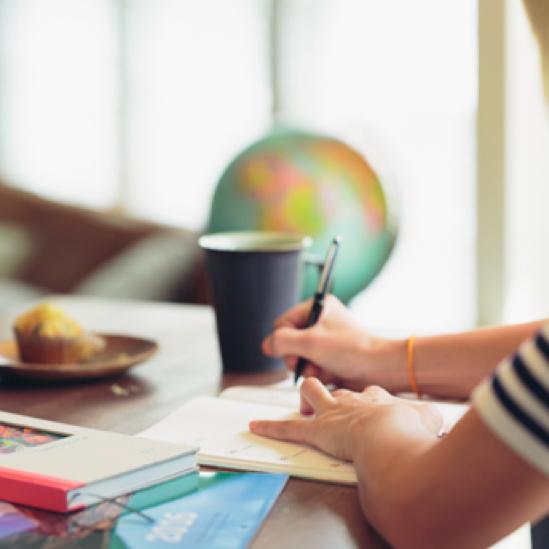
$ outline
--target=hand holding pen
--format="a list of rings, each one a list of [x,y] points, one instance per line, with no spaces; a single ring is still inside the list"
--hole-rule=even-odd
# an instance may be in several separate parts
[[[324,300],[330,286],[335,261],[341,240],[341,236],[335,236],[328,250],[327,254],[315,293],[307,322],[305,327],[309,327],[316,324],[322,312],[324,305]],[[295,367],[294,384],[299,380],[308,361],[302,357],[300,357]]]

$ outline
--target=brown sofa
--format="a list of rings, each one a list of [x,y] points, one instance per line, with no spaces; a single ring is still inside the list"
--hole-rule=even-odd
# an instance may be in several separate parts
[[[148,222],[120,213],[94,211],[45,199],[0,183],[0,283],[24,286],[43,293],[82,293],[115,297],[164,300],[194,303],[204,303],[209,301],[203,260],[197,246],[197,234],[191,231]]]

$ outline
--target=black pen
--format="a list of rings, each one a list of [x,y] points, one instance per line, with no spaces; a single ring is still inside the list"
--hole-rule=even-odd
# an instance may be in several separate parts
[[[323,309],[325,296],[329,288],[335,260],[341,240],[341,236],[336,236],[332,241],[327,254],[316,290],[306,326],[309,327],[315,324],[318,320]],[[299,380],[308,361],[301,356],[296,365],[294,377],[294,385]]]

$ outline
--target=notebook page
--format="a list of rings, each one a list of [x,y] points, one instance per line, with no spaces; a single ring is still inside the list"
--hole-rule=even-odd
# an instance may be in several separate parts
[[[293,411],[299,410],[300,401],[299,388],[292,383],[283,382],[278,384],[259,387],[253,386],[236,386],[225,389],[219,396],[219,398],[276,406],[282,406],[290,409]]]
[[[220,394],[220,398],[278,406],[283,406],[294,411],[298,411],[300,403],[299,387],[293,384],[292,380],[288,379],[280,383],[264,386],[236,386],[226,389]],[[424,402],[429,402],[437,406],[443,417],[445,432],[453,427],[465,413],[469,406],[466,404],[430,400]],[[407,397],[412,400],[418,400],[414,398]]]
[[[273,440],[250,433],[248,429],[248,422],[253,419],[283,419],[297,417],[286,408],[239,401],[223,398],[201,397],[189,402],[150,428],[139,434],[144,437],[171,442],[180,441],[200,446],[197,460],[200,464],[259,471],[284,472],[294,476],[344,483],[356,483],[356,475],[352,465],[327,455],[317,450],[298,444]]]
[[[432,401],[431,403],[437,406],[437,407],[441,412],[444,422],[444,427],[446,431],[450,430],[461,418],[465,414],[469,408],[469,404],[450,403],[444,402]]]

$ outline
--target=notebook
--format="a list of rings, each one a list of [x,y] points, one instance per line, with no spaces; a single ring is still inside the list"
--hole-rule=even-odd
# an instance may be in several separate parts
[[[322,452],[304,445],[273,440],[250,433],[247,425],[251,419],[286,419],[299,416],[295,412],[299,407],[299,391],[288,380],[283,383],[264,387],[243,386],[226,389],[217,397],[200,397],[192,400],[153,426],[139,434],[148,438],[175,443],[185,443],[199,446],[198,462],[203,465],[241,470],[287,473],[292,476],[345,484],[356,484],[357,478],[353,465],[330,456]],[[467,411],[467,406],[459,404],[437,403],[442,411],[447,428],[451,427]]]
[[[81,508],[179,476],[196,469],[196,447],[185,444],[149,440],[138,437],[90,429],[0,411],[0,498],[7,501],[54,511],[65,512]]]

